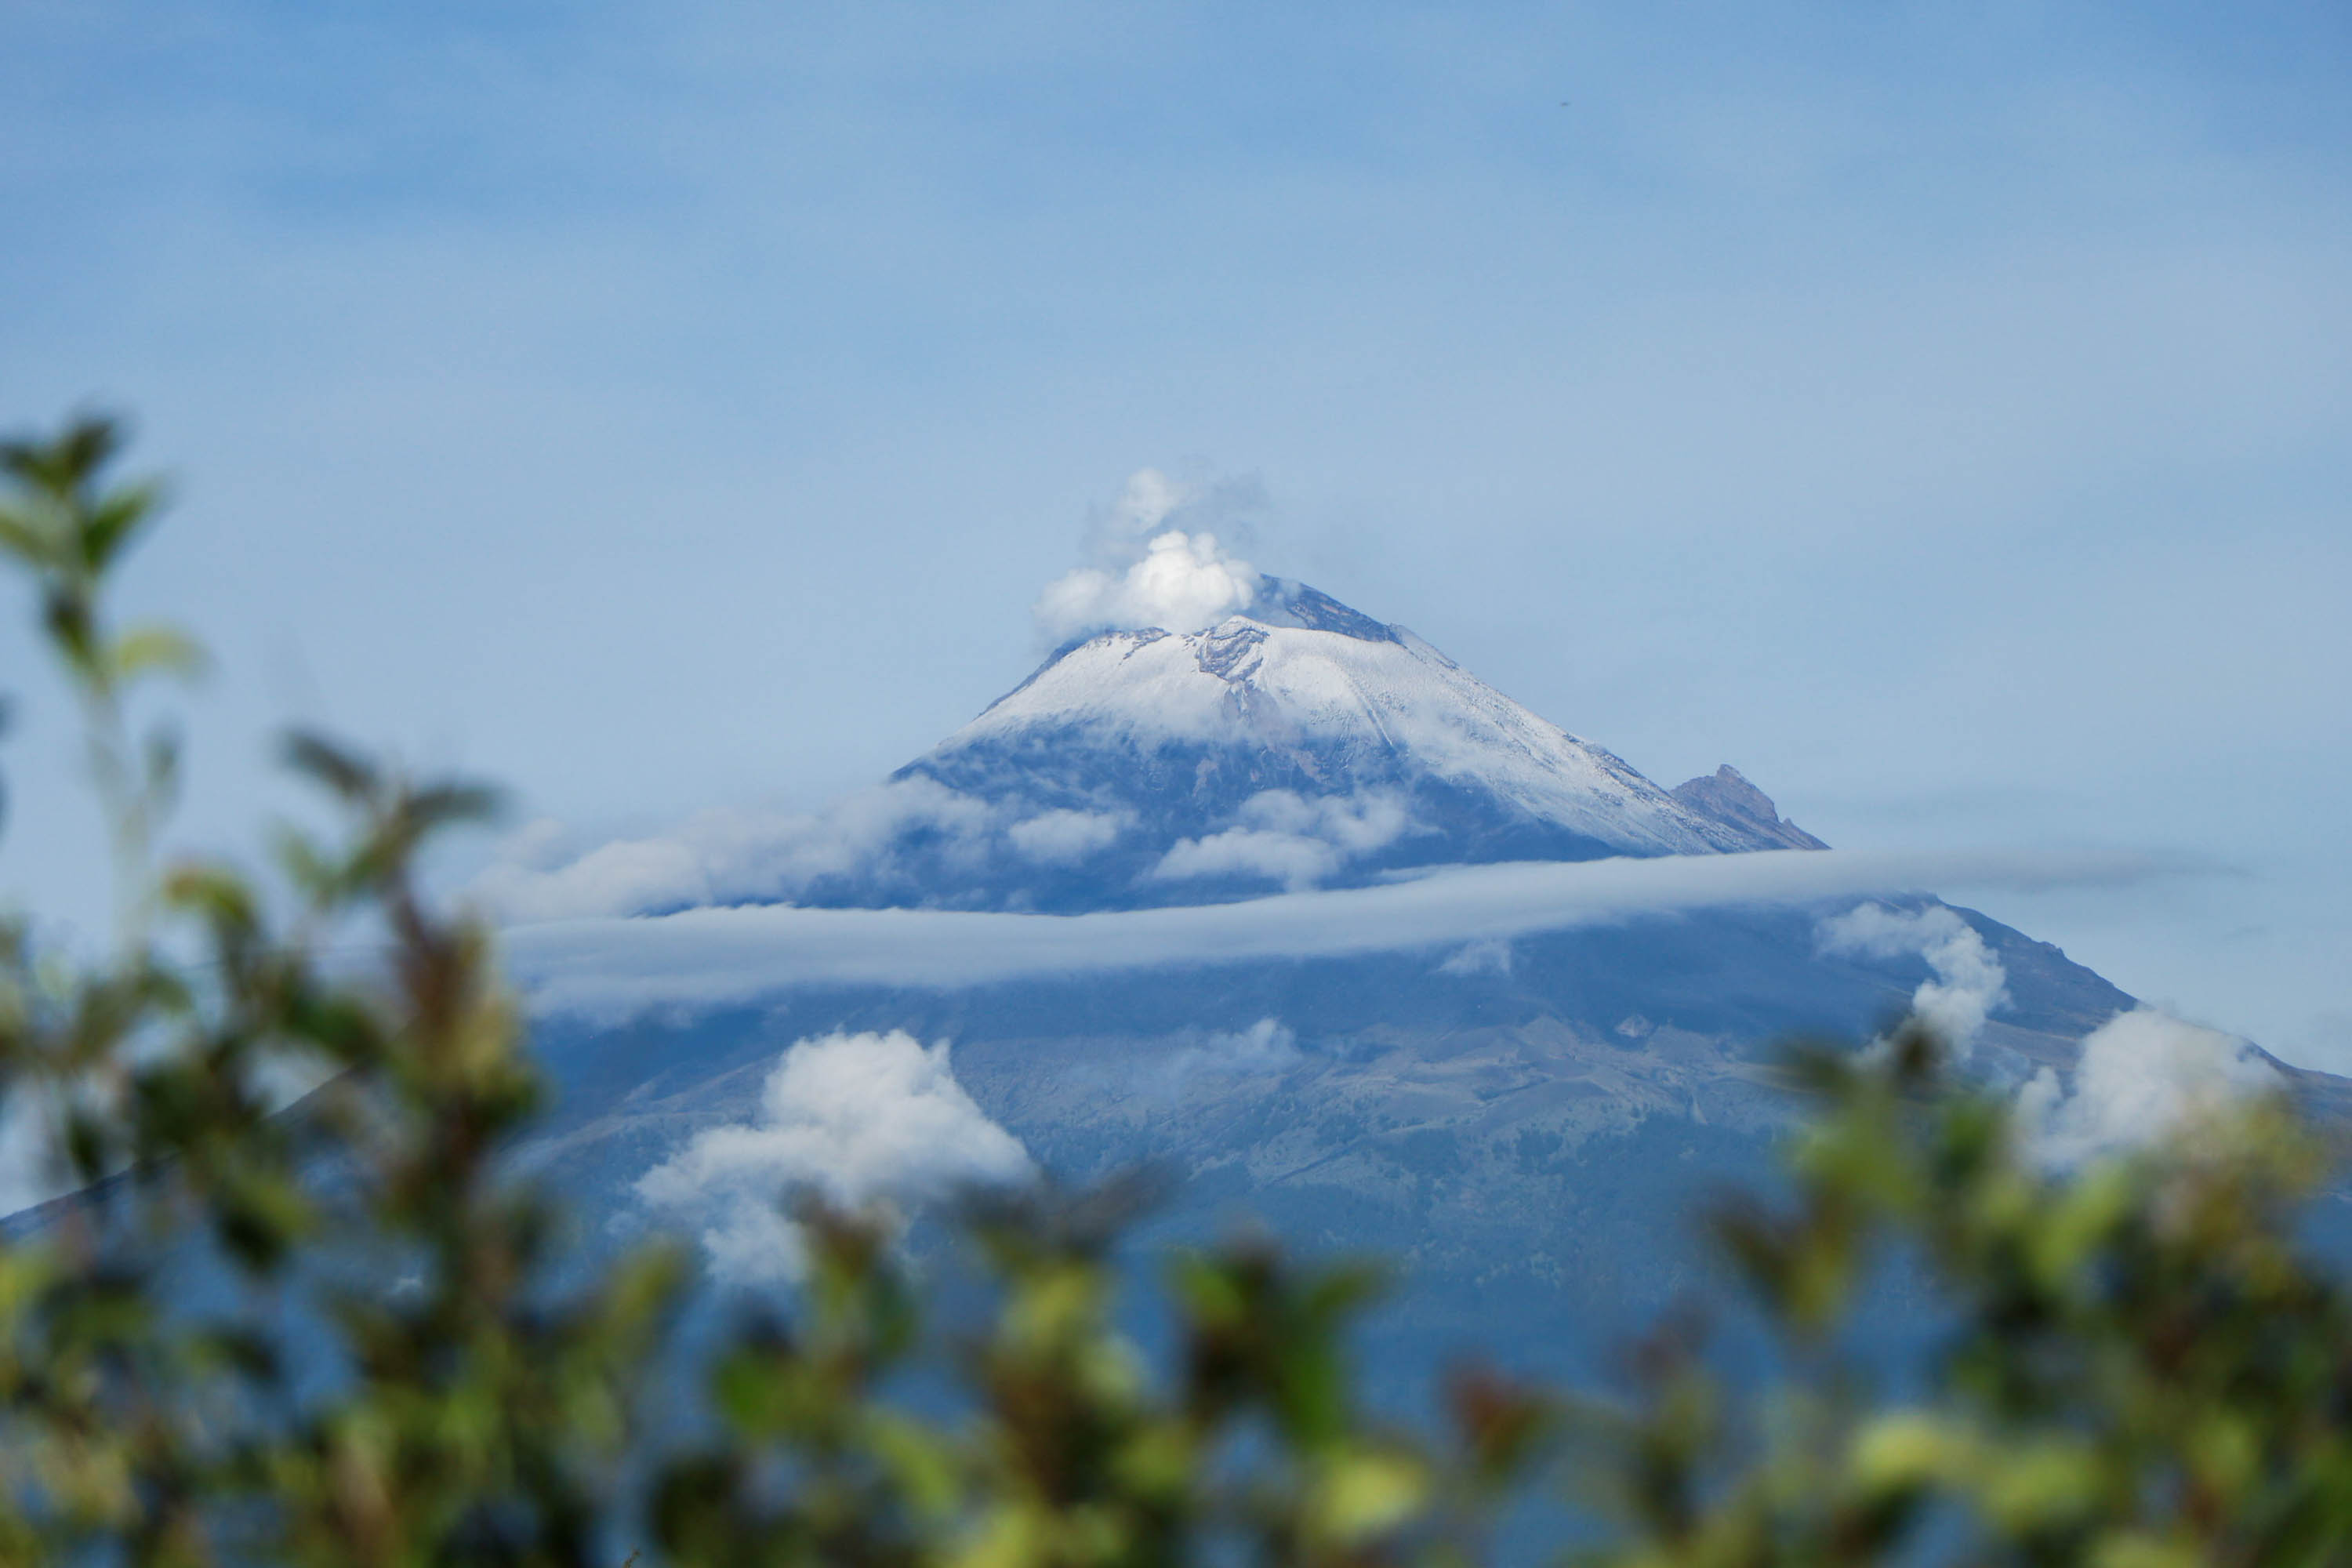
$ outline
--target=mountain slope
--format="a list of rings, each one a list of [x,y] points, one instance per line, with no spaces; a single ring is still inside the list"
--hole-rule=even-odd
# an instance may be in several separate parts
[[[955,888],[966,906],[1068,910],[1216,900],[1285,887],[1357,884],[1401,868],[1434,864],[1720,853],[1820,845],[1743,795],[1670,794],[1607,751],[1532,714],[1402,627],[1381,624],[1305,585],[1268,578],[1253,609],[1200,632],[1112,630],[1063,647],[1021,686],[895,776],[896,783],[927,782],[992,808],[1010,825],[996,853],[974,855],[968,843],[903,841],[895,857],[934,891]],[[831,901],[867,901],[845,885]]]
[[[1714,774],[1693,779],[1675,787],[1671,795],[1686,806],[1717,822],[1742,827],[1756,839],[1775,847],[1805,849],[1826,849],[1828,845],[1779,815],[1773,802],[1727,763]]]
[[[548,1058],[566,1088],[559,1121],[534,1157],[568,1191],[631,1215],[629,1184],[694,1135],[754,1121],[779,1054],[796,1040],[837,1030],[910,1030],[919,1040],[951,1040],[956,1078],[1057,1179],[1076,1184],[1145,1166],[1168,1180],[1153,1235],[1198,1240],[1236,1225],[1264,1224],[1310,1250],[1378,1254],[1401,1270],[1399,1299],[1380,1325],[1381,1361],[1401,1388],[1417,1385],[1464,1348],[1556,1373],[1587,1370],[1614,1340],[1703,1279],[1698,1215],[1723,1186],[1765,1181],[1798,1110],[1776,1068],[1778,1041],[1794,1035],[1859,1038],[1904,1007],[1931,970],[1919,957],[1822,952],[1817,928],[1832,909],[1733,910],[1527,937],[1467,964],[1443,950],[1307,961],[1251,959],[952,988],[802,984],[750,1007],[687,1019],[665,1012],[625,1026],[566,1023],[547,1032]],[[2072,1063],[2076,1041],[2133,1000],[2048,946],[1973,914],[1963,917],[2006,970],[2009,998],[1976,1046],[1979,1070],[2005,1084]]]
[[[563,1119],[532,1157],[567,1186],[628,1213],[635,1181],[689,1139],[760,1118],[781,1051],[835,1030],[952,1041],[956,1075],[978,1107],[1061,1180],[1083,1181],[1145,1163],[1171,1179],[1158,1234],[1197,1237],[1234,1223],[1264,1223],[1309,1248],[1383,1253],[1406,1270],[1381,1364],[1412,1383],[1468,1343],[1518,1363],[1571,1366],[1702,1278],[1692,1219],[1714,1186],[1765,1182],[1797,1109],[1776,1066],[1779,1042],[1796,1035],[1861,1040],[1923,996],[1944,1005],[1974,986],[1972,1071],[2003,1092],[2074,1073],[2083,1041],[2134,1001],[2053,947],[1919,895],[1703,908],[1491,940],[1402,933],[1392,951],[1331,958],[1288,958],[1242,944],[1213,958],[1140,957],[1116,970],[961,983],[804,978],[773,984],[751,1005],[551,1026],[546,1047],[565,1089]],[[1249,612],[1200,631],[1118,630],[1079,640],[895,779],[986,829],[944,832],[944,811],[899,833],[887,887],[843,888],[844,900],[1070,912],[1252,898],[1274,887],[1373,881],[1403,867],[1514,859],[1696,856],[1822,847],[1730,766],[1670,791],[1489,688],[1419,639],[1301,586],[1267,580]]]

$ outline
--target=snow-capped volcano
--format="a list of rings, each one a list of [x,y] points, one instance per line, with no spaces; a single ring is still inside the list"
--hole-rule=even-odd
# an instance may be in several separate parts
[[[928,782],[1001,811],[1018,874],[1001,886],[1013,901],[1051,906],[1180,902],[1289,887],[1354,881],[1412,866],[1517,859],[1703,854],[1817,846],[1734,772],[1669,793],[1607,751],[1532,714],[1402,627],[1380,623],[1306,585],[1267,577],[1247,610],[1201,631],[1111,630],[1064,646],[1021,686],[895,776],[894,783]]]
[[[1024,683],[887,781],[811,818],[709,812],[659,837],[606,844],[562,864],[500,863],[478,889],[512,919],[657,912],[697,905],[748,903],[1076,911],[1230,900],[1278,890],[1367,883],[1413,868],[1517,860],[1565,860],[1822,847],[1731,768],[1666,792],[1613,754],[1531,713],[1402,627],[1380,623],[1305,585],[1262,576],[1241,611],[1198,630],[1113,629],[1067,642]]]

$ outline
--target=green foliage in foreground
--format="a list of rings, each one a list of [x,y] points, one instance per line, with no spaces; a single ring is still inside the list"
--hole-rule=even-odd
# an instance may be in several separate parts
[[[194,647],[170,631],[114,626],[105,589],[155,504],[152,489],[110,483],[112,430],[84,421],[55,439],[8,446],[0,547],[34,578],[47,635],[88,715],[95,780],[115,830],[124,914],[116,952],[99,963],[47,958],[20,922],[0,931],[0,1082],[12,1136],[47,1127],[65,1176],[95,1191],[0,1243],[0,1559],[144,1563],[821,1563],[992,1568],[1208,1563],[1465,1564],[1487,1560],[1498,1513],[1527,1496],[1566,1496],[1583,1512],[1573,1555],[1605,1563],[2321,1563],[2352,1555],[2352,1295],[2296,1242],[2292,1221],[2321,1174],[2313,1142],[2275,1105],[2155,1152],[2056,1176],[2027,1158],[2000,1104],[1938,1077],[1934,1040],[1914,1026],[1874,1052],[1800,1061],[1819,1114],[1792,1151],[1790,1205],[1728,1212],[1719,1236],[1784,1350],[1788,1381],[1762,1398],[1727,1389],[1671,1325],[1641,1352],[1635,1395],[1615,1403],[1458,1374],[1442,1437],[1388,1429],[1356,1404],[1343,1346],[1368,1281],[1245,1246],[1176,1258],[1167,1277],[1180,1350],[1158,1374],[1113,1327],[1113,1231],[1079,1203],[974,1217],[968,1234],[1000,1288],[983,1322],[929,1324],[881,1217],[807,1212],[811,1275],[780,1325],[743,1328],[704,1359],[710,1419],[690,1448],[649,1452],[649,1397],[674,1361],[685,1262],[659,1247],[593,1269],[569,1251],[551,1200],[499,1166],[541,1093],[486,930],[429,906],[413,870],[421,847],[492,804],[476,788],[416,784],[316,737],[287,751],[348,824],[332,844],[289,836],[269,884],[219,865],[152,866],[152,842],[173,788],[173,747],[132,733],[144,687],[193,667]],[[1890,1404],[1843,1346],[1862,1282],[1901,1256],[1947,1326],[1933,1369]],[[961,1389],[960,1414],[922,1416],[896,1392],[921,1371]],[[361,937],[383,956],[363,975],[322,963],[325,943]],[[292,1112],[277,1112],[290,1082],[320,1086]]]

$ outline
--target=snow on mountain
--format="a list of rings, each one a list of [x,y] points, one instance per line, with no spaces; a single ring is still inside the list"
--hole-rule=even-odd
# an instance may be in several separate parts
[[[1192,630],[1111,628],[1068,641],[1020,687],[883,784],[810,817],[709,812],[663,837],[603,845],[563,861],[510,859],[485,872],[477,891],[510,919],[644,913],[709,904],[786,902],[831,907],[915,906],[1064,912],[1221,901],[1283,889],[1358,885],[1427,866],[1822,847],[1731,769],[1667,792],[1609,752],[1533,714],[1403,628],[1381,623],[1307,586],[1252,573],[1246,589],[1216,588],[1247,608]],[[1107,578],[1089,591],[1110,608],[1200,609],[1204,595]]]
[[[1700,853],[1753,847],[1734,828],[1690,810],[1614,756],[1546,721],[1485,684],[1411,633],[1390,627],[1378,639],[1335,631],[1273,626],[1238,615],[1204,632],[1178,635],[1155,631],[1110,633],[1069,650],[914,767],[938,777],[956,759],[1048,732],[1061,744],[1133,754],[1173,747],[1216,746],[1252,756],[1260,767],[1290,765],[1317,784],[1346,787],[1349,782],[1419,773],[1494,795],[1528,813],[1632,853]]]
[[[1086,862],[1129,879],[1123,901],[1166,901],[1357,879],[1414,865],[1716,853],[1819,845],[1747,797],[1726,792],[1679,799],[1610,752],[1529,712],[1402,627],[1381,624],[1303,584],[1265,577],[1249,609],[1200,631],[1112,630],[1063,647],[1024,683],[895,777],[938,783],[963,796],[1013,803],[1088,847],[1060,868],[1073,883]]]

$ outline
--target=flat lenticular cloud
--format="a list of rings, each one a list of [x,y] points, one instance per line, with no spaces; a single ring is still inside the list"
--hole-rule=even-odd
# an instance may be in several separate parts
[[[629,915],[687,906],[793,900],[828,879],[868,879],[893,872],[895,846],[910,832],[974,859],[986,856],[996,835],[1023,858],[1044,864],[1074,864],[1115,840],[1125,820],[1113,815],[1056,809],[1024,816],[1016,804],[985,802],[919,774],[856,791],[817,813],[795,814],[735,809],[706,810],[662,835],[604,843],[567,860],[561,853],[561,828],[535,822],[518,833],[470,885],[468,895],[498,919],[521,922]]]
[[[1929,888],[2037,889],[2067,885],[2121,885],[2201,868],[2194,863],[2138,854],[1886,853],[1788,850],[1734,855],[1460,867],[1375,887],[1293,893],[1233,903],[1063,916],[893,909],[701,908],[657,917],[564,921],[511,930],[505,940],[512,965],[535,1011],[614,1016],[656,1008],[732,1005],[812,984],[950,988],[1035,976],[1448,947],[1722,906],[1788,904]]]

